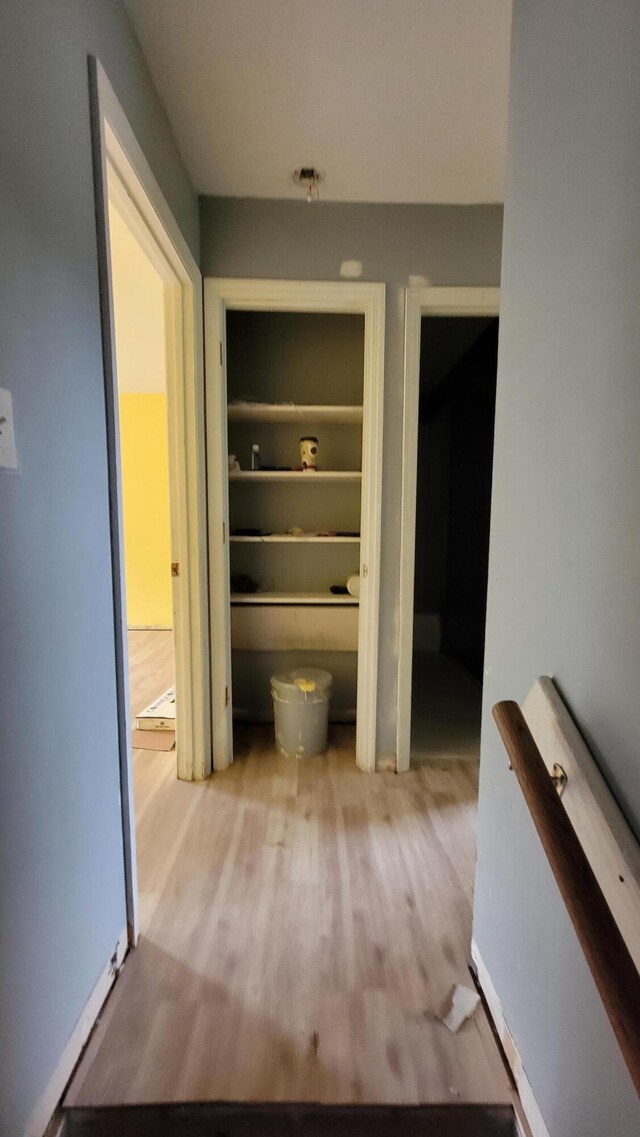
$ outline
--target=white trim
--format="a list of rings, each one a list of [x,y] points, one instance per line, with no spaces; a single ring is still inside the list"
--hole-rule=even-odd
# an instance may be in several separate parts
[[[500,289],[496,288],[450,287],[410,288],[405,292],[405,317],[402,473],[398,654],[397,731],[396,741],[398,774],[410,768],[411,710],[415,539],[416,513],[416,471],[418,451],[421,321],[423,316],[491,316],[499,314]]]
[[[232,760],[232,720],[228,542],[223,544],[223,532],[228,535],[228,493],[226,357],[225,312],[229,310],[359,313],[365,316],[363,442],[360,563],[361,581],[358,656],[356,758],[358,766],[365,771],[375,771],[380,569],[380,527],[381,519],[385,285],[370,283],[204,279],[206,335],[207,420],[210,460],[208,469],[210,534],[213,747],[215,769],[224,769]]]
[[[60,1060],[46,1087],[34,1108],[25,1127],[24,1137],[43,1137],[61,1100],[66,1087],[126,955],[128,943],[128,932],[125,927],[121,933],[116,944],[114,954],[103,969],[62,1053]]]
[[[550,1137],[532,1088],[526,1073],[515,1041],[505,1020],[500,999],[475,941],[471,943],[471,956],[476,969],[478,983],[484,995],[493,1022],[515,1082],[523,1112],[531,1132],[531,1137]]]
[[[179,227],[111,84],[100,62],[91,57],[91,80],[97,94],[99,111],[104,121],[111,130],[120,147],[120,157],[124,159],[124,166],[119,171],[128,192],[144,217],[159,246],[175,261],[179,261],[194,282],[201,279],[199,268]],[[128,180],[127,166],[133,168],[137,176],[136,181]],[[119,156],[110,153],[117,167]]]
[[[226,341],[225,308],[223,298],[211,288],[211,280],[204,278],[205,325],[205,358],[207,393],[206,403],[207,425],[210,589],[211,703],[213,765],[216,772],[225,769],[233,762],[233,732],[231,679],[230,569],[227,536],[229,531],[228,460],[227,432]]]

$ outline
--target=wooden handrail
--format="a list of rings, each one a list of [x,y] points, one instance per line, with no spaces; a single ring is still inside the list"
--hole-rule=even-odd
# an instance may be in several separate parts
[[[504,700],[493,707],[493,715],[549,862],[636,1089],[640,1096],[640,976],[560,799],[541,755],[517,703]]]

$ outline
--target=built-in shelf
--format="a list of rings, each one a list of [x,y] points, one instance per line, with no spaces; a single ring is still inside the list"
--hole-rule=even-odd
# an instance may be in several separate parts
[[[316,605],[268,605],[235,604],[230,607],[232,647],[236,650],[254,652],[307,651],[358,652],[359,610],[357,606]]]
[[[353,536],[310,535],[296,536],[285,534],[271,534],[267,535],[231,535],[230,541],[241,543],[287,543],[302,544],[306,543],[351,544],[360,543],[360,536]]]
[[[258,604],[305,605],[341,605],[358,606],[358,599],[349,595],[335,595],[329,592],[265,592],[248,594],[240,593],[231,593],[231,604]]]
[[[363,420],[363,405],[350,406],[252,403],[234,403],[228,405],[228,420],[237,422],[294,423],[312,420],[319,423],[350,424],[361,424]]]
[[[362,476],[361,471],[339,471],[323,470],[317,471],[287,470],[282,471],[272,470],[242,470],[229,472],[229,480],[237,482],[260,483],[264,484],[268,482],[277,483],[300,481],[310,484],[317,484],[331,482],[360,482]]]

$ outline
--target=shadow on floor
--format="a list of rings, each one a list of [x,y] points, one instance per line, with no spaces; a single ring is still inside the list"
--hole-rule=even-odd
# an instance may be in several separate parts
[[[411,764],[439,761],[478,761],[480,755],[481,687],[460,664],[439,653],[415,653],[413,663],[411,753]]]

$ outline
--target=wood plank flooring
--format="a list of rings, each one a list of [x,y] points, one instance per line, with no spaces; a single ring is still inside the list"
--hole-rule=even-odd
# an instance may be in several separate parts
[[[128,633],[128,641],[129,679],[131,712],[132,719],[152,702],[154,698],[166,691],[175,682],[173,632],[165,630],[136,630]]]
[[[130,954],[66,1097],[67,1107],[186,1101],[365,1103],[512,1103],[510,1088],[483,1009],[454,1036],[433,1017],[433,1011],[453,983],[472,984],[468,972],[472,885],[475,854],[476,765],[468,760],[427,763],[405,775],[360,773],[355,766],[352,727],[334,728],[326,757],[299,762],[276,755],[270,727],[239,730],[234,766],[204,783],[179,783],[175,777],[175,754],[135,753],[135,791],[143,935],[138,949]],[[153,685],[148,673],[165,633],[132,633],[132,709],[164,687],[170,659]]]

